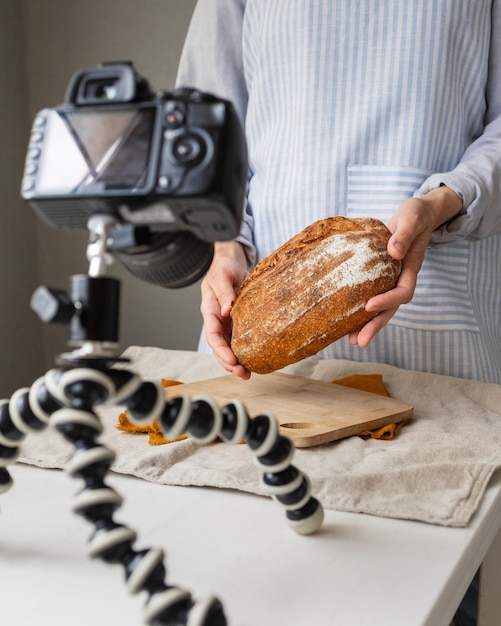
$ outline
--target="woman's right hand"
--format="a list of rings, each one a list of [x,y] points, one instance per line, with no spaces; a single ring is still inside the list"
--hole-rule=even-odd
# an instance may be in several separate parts
[[[240,243],[233,241],[216,243],[214,247],[214,257],[211,265],[201,285],[201,311],[204,323],[204,329],[207,341],[215,356],[223,368],[241,378],[247,380],[250,376],[250,372],[237,362],[237,359],[230,347],[232,327],[230,312],[238,290],[247,274],[247,262],[244,250]]]

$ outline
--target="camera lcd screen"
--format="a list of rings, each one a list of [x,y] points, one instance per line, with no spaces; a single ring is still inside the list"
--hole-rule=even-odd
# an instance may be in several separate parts
[[[114,109],[107,107],[103,109],[49,110],[44,128],[43,148],[38,163],[35,194],[49,196],[79,194],[86,195],[141,192],[147,190],[150,155],[156,108],[152,106]]]

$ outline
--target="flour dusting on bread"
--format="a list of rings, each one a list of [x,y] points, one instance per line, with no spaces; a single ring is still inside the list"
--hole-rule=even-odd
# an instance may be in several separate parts
[[[362,326],[375,315],[365,311],[365,306],[370,297],[394,287],[400,272],[400,263],[389,255],[386,248],[390,233],[383,223],[372,218],[350,220],[342,217],[332,217],[316,222],[287,242],[271,255],[259,263],[243,284],[231,312],[233,323],[232,348],[240,363],[257,374],[274,371],[317,352],[344,335]]]

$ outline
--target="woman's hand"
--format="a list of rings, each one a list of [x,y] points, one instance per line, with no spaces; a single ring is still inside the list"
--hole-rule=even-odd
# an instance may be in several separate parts
[[[388,252],[394,258],[402,261],[402,270],[395,288],[383,294],[371,298],[366,305],[367,312],[377,312],[376,316],[359,331],[350,334],[350,343],[365,348],[377,333],[385,326],[401,305],[410,302],[414,294],[418,275],[433,231],[441,225],[456,216],[462,210],[462,200],[455,192],[444,185],[431,191],[421,198],[412,198],[405,201],[388,223],[388,227],[392,233],[388,245]]]
[[[219,363],[228,371],[243,379],[248,379],[251,373],[240,365],[230,347],[232,324],[230,313],[232,305],[238,290],[247,273],[247,263],[243,247],[237,241],[215,243],[213,262],[201,285],[201,311],[204,323],[204,328],[207,341]]]

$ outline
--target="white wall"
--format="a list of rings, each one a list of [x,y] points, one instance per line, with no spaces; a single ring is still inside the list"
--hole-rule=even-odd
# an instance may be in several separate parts
[[[14,14],[5,28],[12,50],[5,51],[1,58],[15,57],[14,67],[9,66],[12,84],[17,84],[17,67],[21,74],[25,62],[26,78],[14,107],[18,109],[18,122],[8,141],[10,158],[15,147],[16,161],[7,177],[13,183],[9,188],[11,209],[23,214],[28,233],[24,236],[25,228],[17,216],[16,234],[10,236],[11,252],[3,251],[0,272],[12,288],[29,282],[30,294],[36,283],[67,289],[70,275],[87,272],[86,248],[87,234],[52,230],[27,210],[17,198],[21,169],[28,133],[28,125],[37,111],[46,106],[54,106],[62,102],[69,79],[77,69],[96,66],[101,61],[132,60],[140,73],[147,77],[154,89],[167,89],[173,86],[179,57],[195,0],[29,0],[0,0],[2,11],[1,23],[4,28],[4,5],[8,5]],[[196,349],[201,326],[199,283],[180,290],[167,290],[144,283],[130,275],[115,262],[109,273],[122,280],[121,344],[123,348],[132,344],[157,346],[176,349]],[[67,328],[42,324],[37,321],[43,348],[44,368],[51,366],[53,357],[66,350]],[[30,255],[29,280],[19,280],[10,273],[16,265],[15,276],[22,277],[17,264],[26,261],[26,248],[36,249],[36,256]],[[11,117],[2,107],[0,113],[2,121]],[[29,349],[31,338],[26,338],[22,350]],[[12,259],[11,267],[5,267],[4,257]],[[9,314],[17,316],[20,304]],[[21,7],[24,11],[24,23],[20,23]],[[0,35],[2,50],[7,45]],[[8,333],[18,321],[13,319]],[[19,36],[24,24],[25,36]],[[4,79],[1,91],[6,92]]]

